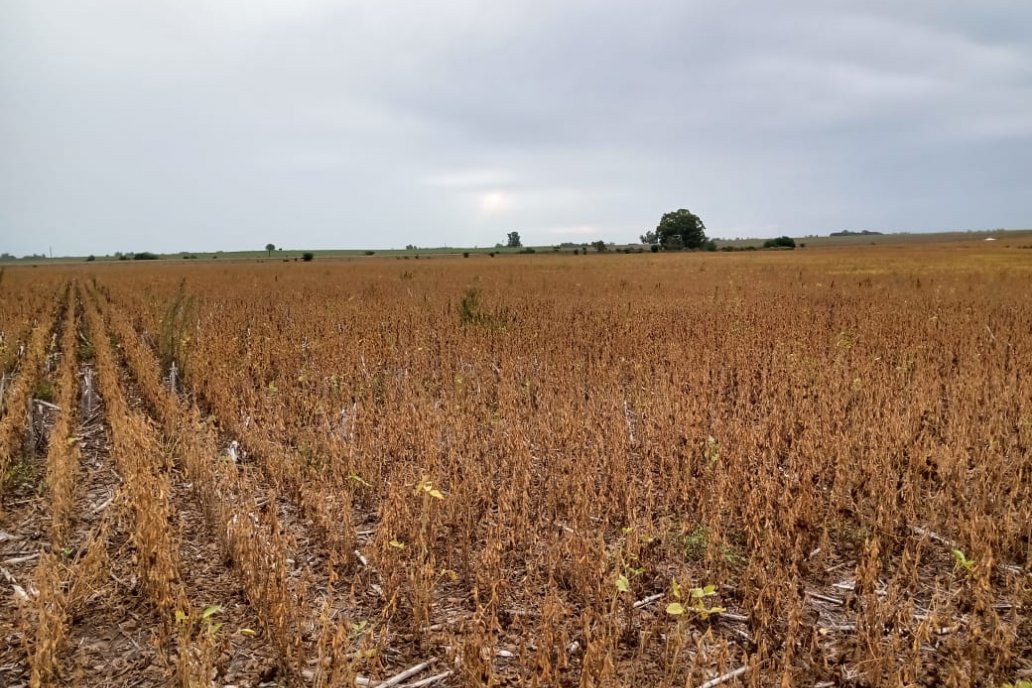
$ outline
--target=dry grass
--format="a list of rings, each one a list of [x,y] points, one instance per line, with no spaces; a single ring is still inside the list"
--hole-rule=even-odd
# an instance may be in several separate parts
[[[386,677],[424,660],[438,660],[401,684],[440,674],[438,685],[699,685],[721,676],[727,685],[998,685],[1030,677],[1032,375],[1032,268],[1020,250],[974,246],[848,249],[745,255],[548,256],[291,265],[261,264],[89,268],[97,280],[86,307],[120,472],[136,519],[135,549],[152,555],[139,575],[161,613],[202,598],[177,575],[178,532],[168,526],[179,505],[161,498],[180,469],[277,659],[281,683],[338,686],[360,675]],[[211,643],[195,647],[189,674],[202,684],[221,662]],[[124,376],[144,402],[139,409],[118,401]],[[163,362],[175,360],[180,376],[173,392]],[[113,334],[119,356],[109,352],[102,330]],[[178,644],[202,642],[196,629]]]

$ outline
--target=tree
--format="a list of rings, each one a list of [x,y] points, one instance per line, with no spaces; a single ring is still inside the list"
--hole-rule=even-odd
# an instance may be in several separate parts
[[[269,255],[269,257],[271,257],[271,253],[276,249],[275,245],[271,243],[267,243],[265,247]]]
[[[663,215],[655,231],[656,239],[665,248],[676,250],[681,248],[694,249],[701,248],[707,241],[704,224],[700,218],[686,209],[680,209]]]
[[[592,247],[599,253],[605,252],[609,249],[606,244],[603,240],[599,240],[591,243]]]
[[[656,231],[651,230],[640,236],[640,243],[645,244],[656,246],[659,242],[659,238]]]
[[[519,233],[515,231],[507,233],[507,242],[506,246],[510,248],[517,248],[522,247],[521,239]]]
[[[795,240],[790,237],[786,236],[782,236],[773,239],[769,239],[764,242],[763,248],[785,248],[794,249],[796,246]]]

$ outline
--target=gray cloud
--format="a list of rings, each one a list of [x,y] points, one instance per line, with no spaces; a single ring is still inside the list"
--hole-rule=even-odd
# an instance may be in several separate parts
[[[671,208],[690,207],[719,236],[821,233],[845,227],[914,231],[1032,225],[1024,184],[1032,170],[1032,6],[1011,2],[783,2],[484,2],[468,0],[440,3],[255,0],[161,3],[9,0],[0,9],[0,251],[99,253],[117,250],[229,249],[274,244],[312,248],[494,243],[515,228],[530,242],[550,243],[572,237],[632,240]]]

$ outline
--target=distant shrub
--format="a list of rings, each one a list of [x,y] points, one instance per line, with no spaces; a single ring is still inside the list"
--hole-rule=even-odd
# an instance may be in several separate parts
[[[364,252],[364,255],[369,256],[371,256],[375,254],[375,252],[376,251],[368,250]]]
[[[769,239],[764,242],[763,248],[785,248],[794,249],[796,246],[795,240],[790,237],[786,236],[782,236],[773,239]]]
[[[660,246],[657,244],[652,244],[650,248],[651,252],[654,253],[658,253],[660,250]]]
[[[95,256],[91,254],[86,259],[87,262],[93,262],[97,259],[96,258]]]
[[[470,254],[470,252],[466,251],[467,252],[463,252],[463,257],[465,258],[469,258]]]
[[[305,252],[302,254],[302,258],[304,262],[309,262],[313,261],[315,256],[313,252]]]
[[[151,252],[138,252],[132,255],[132,260],[155,260],[159,259],[159,256]]]
[[[531,247],[525,247],[520,250],[519,253],[524,254],[532,254],[536,253],[535,249]]]

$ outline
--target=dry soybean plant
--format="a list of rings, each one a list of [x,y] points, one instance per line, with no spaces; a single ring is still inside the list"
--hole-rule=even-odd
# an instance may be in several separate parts
[[[118,469],[136,525],[134,549],[173,553],[148,559],[139,573],[154,608],[187,614],[176,645],[190,645],[193,663],[170,676],[237,677],[217,647],[256,657],[238,675],[296,685],[696,685],[1018,685],[1032,673],[1030,624],[1032,388],[1032,270],[1011,250],[980,245],[965,251],[942,247],[690,255],[508,256],[502,263],[440,258],[398,275],[394,262],[379,258],[302,270],[290,264],[191,265],[159,270],[89,267],[85,308]],[[240,598],[204,618],[206,588],[183,572],[195,542],[171,524],[189,510],[195,503]],[[63,666],[61,642],[32,647],[39,665]],[[66,517],[57,476],[51,488],[55,534]],[[36,588],[59,602],[62,588],[43,570]],[[204,629],[222,623],[214,641],[204,644]],[[166,380],[172,360],[180,375],[174,388]],[[69,462],[51,442],[56,467]]]

